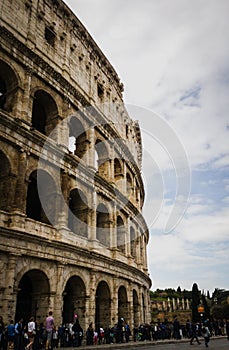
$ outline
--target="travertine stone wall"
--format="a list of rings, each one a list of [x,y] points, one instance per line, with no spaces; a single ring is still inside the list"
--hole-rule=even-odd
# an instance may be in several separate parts
[[[149,322],[150,318],[148,292],[151,284],[147,268],[146,247],[149,239],[147,226],[141,212],[144,200],[144,189],[141,175],[142,147],[139,125],[129,117],[122,100],[123,86],[113,68],[82,24],[61,0],[2,0],[0,4],[0,34],[1,40],[0,63],[0,235],[0,313],[6,322],[12,318],[35,316],[38,322],[42,322],[51,308],[57,324],[72,322],[76,313],[84,329],[92,321],[96,327],[114,324],[121,316],[132,326],[136,323]]]

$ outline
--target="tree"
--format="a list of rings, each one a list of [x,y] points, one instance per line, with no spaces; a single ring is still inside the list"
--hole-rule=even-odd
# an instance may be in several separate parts
[[[196,283],[194,283],[192,289],[192,300],[191,304],[192,314],[192,321],[194,322],[198,322],[200,318],[200,316],[198,312],[198,307],[200,304],[200,293],[198,289],[198,287]]]
[[[208,303],[204,294],[202,296],[202,300],[204,308],[204,318],[206,319],[210,319],[210,309]]]
[[[224,304],[222,308],[223,318],[225,319],[229,319],[229,304],[227,303],[225,304]]]
[[[180,295],[181,293],[181,288],[182,287],[178,286],[177,291]]]

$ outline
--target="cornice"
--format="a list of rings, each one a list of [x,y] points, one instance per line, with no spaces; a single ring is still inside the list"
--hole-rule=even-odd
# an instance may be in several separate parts
[[[16,239],[20,242],[25,242],[33,243],[37,247],[41,247],[45,245],[49,250],[48,256],[42,249],[43,254],[42,259],[46,259],[58,263],[70,264],[75,265],[76,261],[71,256],[72,253],[75,257],[79,256],[85,259],[93,259],[95,263],[94,265],[95,269],[101,268],[101,270],[104,270],[104,265],[107,264],[107,266],[112,266],[113,274],[114,276],[118,273],[120,268],[120,274],[122,270],[122,276],[124,279],[123,271],[126,271],[130,280],[132,276],[127,273],[130,272],[134,276],[138,276],[142,279],[148,284],[152,284],[151,283],[150,277],[140,270],[121,261],[115,259],[115,266],[114,263],[114,259],[90,250],[86,248],[82,248],[65,242],[61,242],[57,240],[48,239],[24,232],[19,231],[14,229],[9,229],[4,227],[0,227],[1,231],[1,237],[7,238],[7,243],[11,239]],[[29,255],[33,256],[32,251],[24,246],[22,246],[21,248],[22,252],[21,256],[22,255],[28,256]],[[14,247],[10,244],[5,246],[1,248],[6,252],[13,252]],[[80,268],[85,266],[85,262],[80,263],[80,259],[77,259],[77,264]],[[35,258],[40,257],[37,255],[38,251],[36,248],[36,253],[34,256]],[[17,246],[17,253],[20,248],[20,243]],[[57,250],[65,254],[57,254]],[[118,269],[115,272],[114,266]],[[53,254],[49,252],[53,250]],[[65,253],[67,252],[69,256]]]

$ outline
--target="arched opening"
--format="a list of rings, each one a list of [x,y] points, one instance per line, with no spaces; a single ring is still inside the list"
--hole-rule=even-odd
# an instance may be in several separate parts
[[[16,75],[12,69],[8,64],[1,60],[0,61],[0,109],[1,109],[8,112],[12,112],[13,108],[16,104],[17,93],[18,85],[18,81]]]
[[[122,189],[122,182],[124,177],[123,175],[123,171],[122,164],[119,159],[115,158],[114,161],[114,174],[115,182],[118,188],[121,189]]]
[[[7,90],[5,82],[1,77],[0,75],[0,108],[3,109],[4,109],[4,108],[6,101],[6,94]]]
[[[109,165],[110,167],[108,153],[107,148],[105,144],[105,142],[103,142],[99,139],[97,139],[95,145],[95,153],[97,153],[97,155],[95,155],[95,159],[96,157],[98,158],[97,162],[97,166],[94,167],[99,170],[98,171],[99,176],[104,177],[102,178],[108,179],[109,177]]]
[[[96,292],[96,300],[95,325],[95,329],[98,331],[100,327],[104,327],[102,328],[108,327],[111,323],[111,299],[109,287],[105,281],[101,281],[98,285]]]
[[[130,230],[130,244],[131,256],[135,258],[136,258],[136,236],[135,231],[133,227],[131,227]]]
[[[138,299],[138,296],[136,290],[133,290],[133,311],[134,321],[134,325],[135,325],[139,326],[140,322],[140,307]]]
[[[136,180],[135,187],[135,199],[138,204],[139,201],[140,194],[139,185],[137,181]]]
[[[80,158],[82,158],[86,152],[87,150],[87,138],[86,133],[82,124],[76,117],[72,117],[69,124],[69,150],[74,153],[74,154]]]
[[[69,208],[68,221],[68,225],[69,229],[73,231],[75,233],[80,235],[84,237],[88,237],[88,220],[89,210],[86,197],[81,190],[77,189],[73,189],[70,193],[69,200]]]
[[[127,196],[129,199],[132,193],[132,181],[131,177],[129,173],[127,173],[126,176],[126,190]]]
[[[76,316],[78,318],[81,325],[85,330],[85,322],[86,300],[86,290],[85,285],[83,281],[80,277],[76,276],[72,276],[68,281],[64,290],[63,295],[63,324],[69,323],[73,323]]]
[[[38,322],[42,322],[46,318],[47,312],[49,308],[50,288],[49,282],[47,276],[41,271],[37,269],[33,269],[24,274],[20,281],[18,288],[19,290],[17,297],[16,311],[15,318],[17,320],[23,318],[26,323],[29,319],[32,315]]]
[[[32,114],[32,127],[40,132],[45,135],[48,135],[54,130],[58,123],[58,111],[56,103],[50,94],[42,90],[37,90],[34,95]],[[55,133],[54,131],[51,135],[54,140],[55,138]]]
[[[99,242],[108,247],[110,247],[110,223],[109,214],[108,210],[104,204],[99,204],[97,208],[96,228],[96,238]]]
[[[128,320],[129,318],[128,302],[126,288],[123,286],[121,286],[118,291],[118,319],[123,318],[124,320]]]
[[[146,312],[145,308],[146,310],[145,301],[144,295],[142,292],[142,309],[143,319],[143,323],[145,323],[145,310]]]
[[[38,170],[31,173],[29,179],[29,183],[27,193],[26,211],[26,215],[30,218],[40,222],[48,224],[55,225],[56,221],[56,210],[55,206],[56,200],[57,195],[56,188],[54,181],[50,175],[46,172],[42,170]]]
[[[121,216],[118,216],[117,219],[117,247],[124,255],[126,252],[126,232],[123,220],[122,220]]]
[[[0,204],[0,210],[8,211],[8,200],[9,196],[8,194],[10,186],[10,164],[8,159],[2,151],[0,151],[0,199],[1,197]]]
[[[122,170],[122,166],[120,161],[118,160],[120,159],[115,158],[114,161],[114,174],[116,179],[117,179],[121,176],[123,175]]]

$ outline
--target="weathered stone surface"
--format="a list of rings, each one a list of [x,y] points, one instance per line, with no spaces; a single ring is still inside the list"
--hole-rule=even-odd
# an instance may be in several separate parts
[[[1,21],[0,28],[1,45],[0,58],[0,234],[0,313],[6,322],[12,318],[35,316],[38,322],[42,322],[51,308],[57,324],[72,322],[76,313],[84,329],[92,321],[97,327],[115,323],[122,316],[132,327],[134,323],[148,322],[150,317],[148,292],[151,283],[147,272],[146,246],[148,242],[148,229],[141,212],[144,199],[144,190],[140,172],[142,148],[139,125],[130,119],[124,106],[122,98],[123,87],[114,69],[81,23],[62,1],[42,0],[2,0],[0,6]]]

